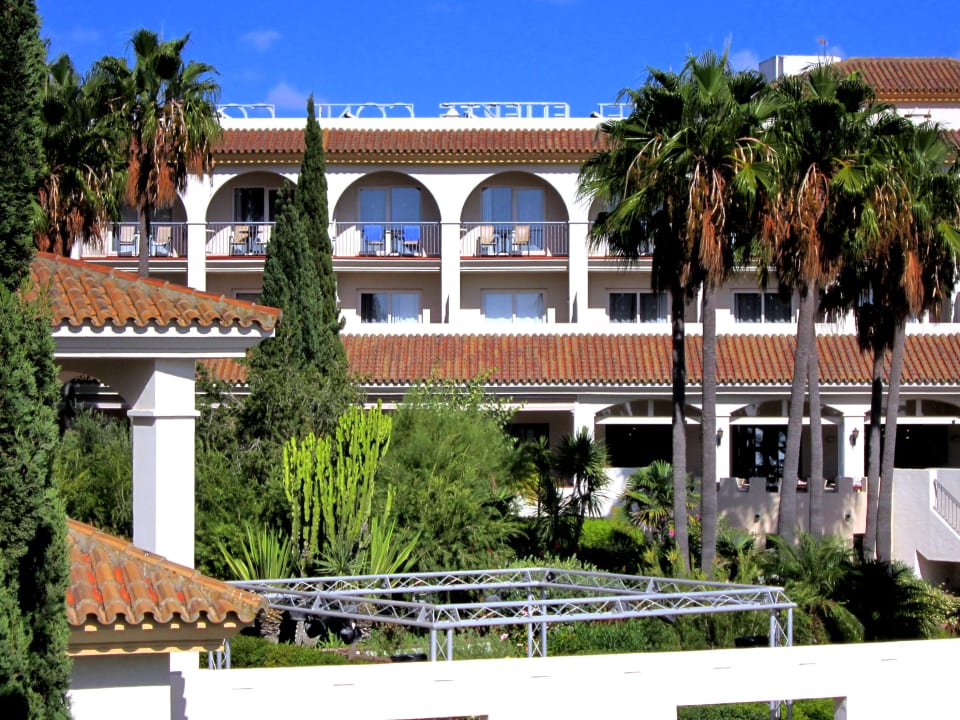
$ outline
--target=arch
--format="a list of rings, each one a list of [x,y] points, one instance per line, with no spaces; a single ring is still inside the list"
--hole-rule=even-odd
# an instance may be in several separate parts
[[[331,215],[334,228],[334,256],[352,256],[370,254],[440,256],[441,216],[438,202],[431,191],[417,179],[399,171],[379,171],[362,176],[348,185],[338,198]]]
[[[540,254],[562,256],[569,255],[569,212],[561,194],[549,181],[529,172],[512,170],[490,175],[476,185],[466,198],[461,211],[461,232],[465,243],[461,255],[508,254]]]
[[[276,172],[258,170],[237,175],[224,182],[216,191],[207,206],[206,213],[207,235],[206,248],[207,256],[250,255],[263,255],[275,221],[277,192],[290,180]]]

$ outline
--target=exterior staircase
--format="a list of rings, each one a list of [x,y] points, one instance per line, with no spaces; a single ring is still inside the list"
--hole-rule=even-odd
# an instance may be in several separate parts
[[[934,494],[934,511],[960,536],[960,501],[943,486],[939,480],[934,480],[933,484]]]

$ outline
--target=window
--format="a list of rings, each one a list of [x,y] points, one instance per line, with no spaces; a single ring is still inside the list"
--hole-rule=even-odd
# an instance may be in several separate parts
[[[418,223],[420,219],[420,189],[410,187],[395,187],[393,188],[363,188],[359,192],[360,222],[368,222]]]
[[[482,221],[487,224],[526,224],[530,226],[529,250],[543,250],[544,192],[540,188],[486,187],[482,189]]]
[[[236,188],[234,192],[234,222],[252,223],[273,222],[276,215],[277,189],[255,188]]]
[[[781,298],[779,294],[775,292],[760,293],[756,292],[734,293],[734,310],[736,322],[792,322],[792,310],[790,300]]]
[[[743,478],[758,477],[782,477],[786,443],[786,426],[732,426],[733,435],[731,469],[734,476]]]
[[[506,430],[511,436],[521,442],[535,442],[539,440],[549,440],[549,423],[541,423],[515,422],[507,425]]]
[[[237,291],[234,293],[235,299],[256,304],[260,304],[261,291]]]
[[[365,292],[360,294],[360,314],[362,323],[416,323],[420,321],[420,297],[418,292],[405,291],[381,292]]]
[[[638,322],[651,323],[662,323],[668,321],[667,304],[667,297],[661,293],[639,292],[610,292],[609,297],[609,318],[611,323],[634,323]]]
[[[543,293],[523,291],[519,292],[495,291],[484,292],[483,301],[483,313],[486,321],[509,323],[544,323]]]
[[[657,460],[671,461],[672,448],[672,427],[668,425],[630,425],[610,424],[605,426],[605,443],[608,453],[610,467],[643,467]]]

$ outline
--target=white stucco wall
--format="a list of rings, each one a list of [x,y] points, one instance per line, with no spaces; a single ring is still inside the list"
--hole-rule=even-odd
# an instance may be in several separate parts
[[[70,692],[71,710],[74,720],[128,720],[132,717],[142,720],[171,720],[171,699],[169,654],[147,654],[143,655],[112,655],[74,658]]]
[[[305,711],[317,716],[361,720],[485,715],[491,720],[550,718],[644,718],[648,720],[676,720],[677,706],[800,698],[840,698],[841,718],[848,720],[875,720],[879,718],[954,718],[953,684],[960,639],[913,642],[549,658],[467,661],[343,667],[214,671],[201,671],[189,679],[185,694],[190,720],[226,717],[302,716]]]

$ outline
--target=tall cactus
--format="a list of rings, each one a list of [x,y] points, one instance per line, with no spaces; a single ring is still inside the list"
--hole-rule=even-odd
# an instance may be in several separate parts
[[[321,474],[320,504],[323,515],[323,532],[326,545],[339,542],[354,551],[358,550],[369,527],[375,484],[375,475],[381,458],[388,448],[392,421],[379,407],[367,411],[355,406],[342,415],[338,422],[331,463]]]
[[[375,486],[375,476],[380,460],[388,448],[392,422],[379,405],[367,411],[355,405],[339,418],[334,438],[318,437],[311,433],[300,442],[295,437],[285,444],[283,456],[283,477],[285,493],[291,507],[293,523],[292,531],[300,549],[303,572],[310,573],[320,555],[334,547],[344,550],[354,559],[362,554],[368,544]]]
[[[290,439],[283,447],[283,485],[292,513],[292,536],[297,544],[302,571],[308,571],[318,554],[320,539],[321,506],[319,484],[325,468],[329,467],[331,448],[330,440],[325,437],[317,437],[311,432],[302,442],[295,438]]]

